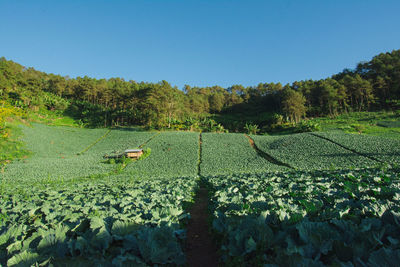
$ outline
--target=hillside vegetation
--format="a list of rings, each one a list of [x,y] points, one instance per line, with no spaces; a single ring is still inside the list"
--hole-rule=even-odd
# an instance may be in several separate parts
[[[153,128],[172,128],[182,130],[217,130],[243,131],[246,124],[254,125],[267,131],[273,131],[274,127],[286,122],[297,122],[307,117],[332,116],[352,111],[399,110],[400,90],[400,49],[390,52],[379,54],[370,61],[359,63],[354,70],[347,69],[327,79],[299,81],[284,85],[277,83],[261,83],[255,86],[233,85],[225,89],[219,86],[205,87],[193,87],[186,85],[182,91],[165,81],[157,83],[126,81],[121,78],[99,79],[84,77],[71,78],[53,74],[48,74],[31,68],[27,68],[4,58],[0,58],[0,96],[2,100],[26,111],[57,111],[61,114],[68,114],[77,120],[81,125],[101,127],[120,125],[143,125]]]

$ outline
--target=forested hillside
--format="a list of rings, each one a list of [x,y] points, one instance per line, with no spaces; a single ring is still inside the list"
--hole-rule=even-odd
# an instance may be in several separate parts
[[[362,111],[386,109],[399,109],[400,91],[400,49],[394,51],[377,55],[371,61],[359,63],[354,70],[347,69],[326,79],[298,81],[291,84],[269,83],[261,83],[255,86],[245,87],[241,85],[233,85],[227,89],[219,86],[205,87],[192,87],[187,85],[181,90],[165,81],[157,83],[127,81],[121,78],[99,79],[84,77],[73,78],[50,74],[26,67],[5,58],[0,58],[0,99],[5,103],[30,111],[37,111],[42,109],[58,111],[72,116],[87,126],[97,127],[101,126],[105,127],[117,125],[142,125],[154,128],[198,129],[205,127],[221,130],[225,127],[232,131],[241,131],[246,123],[261,126],[278,121],[300,122],[303,118],[338,114],[350,111]]]

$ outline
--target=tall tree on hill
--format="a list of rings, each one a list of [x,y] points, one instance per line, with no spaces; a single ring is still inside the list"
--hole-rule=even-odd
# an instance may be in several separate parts
[[[237,105],[243,102],[243,99],[241,98],[242,92],[243,94],[244,89],[243,85],[234,85],[226,89],[228,90],[229,96],[227,97],[227,101],[226,105],[230,107],[236,105]]]
[[[387,106],[387,101],[389,98],[390,93],[390,89],[388,85],[387,78],[386,79],[380,76],[377,76],[373,84],[374,93],[378,98],[383,106]]]
[[[374,93],[379,99],[382,104],[386,105],[387,100],[400,100],[400,50],[393,50],[392,52],[382,53],[374,57],[371,61],[359,63],[357,66],[356,71],[359,74],[365,79],[369,80],[373,85],[374,89]]]
[[[329,78],[324,80],[320,80],[318,84],[319,94],[319,102],[321,111],[325,114],[333,115],[337,115],[339,107],[345,107],[345,100],[346,96],[345,91],[345,87],[334,79]]]
[[[340,82],[345,86],[347,90],[347,94],[350,99],[350,105],[354,108],[359,111],[364,110],[362,109],[368,110],[369,106],[374,100],[374,96],[372,92],[373,90],[371,85],[369,81],[361,78],[361,77],[358,73],[353,77],[349,75],[345,75]]]
[[[303,96],[301,92],[298,92],[290,88],[288,88],[284,90],[283,94],[282,107],[287,117],[292,121],[296,122],[296,123],[300,121],[303,116],[305,115],[306,109],[305,104],[306,100],[304,96]]]
[[[47,91],[51,92],[61,97],[64,95],[64,91],[66,90],[66,82],[65,78],[59,75],[50,74],[48,79],[47,82]]]
[[[179,102],[179,93],[177,88],[173,88],[167,81],[163,81],[153,86],[148,88],[146,94],[142,103],[141,104],[141,108],[144,113],[145,121],[147,126],[161,128],[166,126],[170,128],[171,123],[178,111],[180,107]]]

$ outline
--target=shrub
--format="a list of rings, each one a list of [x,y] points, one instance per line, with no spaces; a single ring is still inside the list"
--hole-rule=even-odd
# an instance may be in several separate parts
[[[247,122],[244,128],[248,134],[254,134],[252,135],[258,134],[256,133],[260,131],[260,129],[259,129],[257,124],[248,124]]]
[[[296,125],[296,126],[298,130],[297,132],[310,132],[319,131],[321,130],[321,126],[317,123],[309,120],[304,120],[302,121]]]

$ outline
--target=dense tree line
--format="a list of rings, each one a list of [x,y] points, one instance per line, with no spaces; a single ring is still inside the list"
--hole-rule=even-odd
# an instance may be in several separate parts
[[[121,78],[99,79],[84,77],[71,78],[42,72],[31,68],[27,68],[15,62],[0,58],[0,98],[16,106],[32,110],[43,108],[68,112],[87,123],[94,126],[128,125],[137,124],[158,128],[185,123],[194,123],[212,114],[243,114],[256,116],[263,113],[279,114],[291,121],[297,122],[307,116],[317,116],[334,115],[344,112],[377,109],[399,108],[400,92],[400,49],[377,55],[371,61],[359,63],[354,71],[347,69],[327,79],[299,81],[284,85],[277,83],[261,83],[256,86],[245,87],[241,85],[234,85],[228,88],[218,86],[206,87],[191,87],[187,85],[181,90],[165,81],[157,83],[126,81]]]

